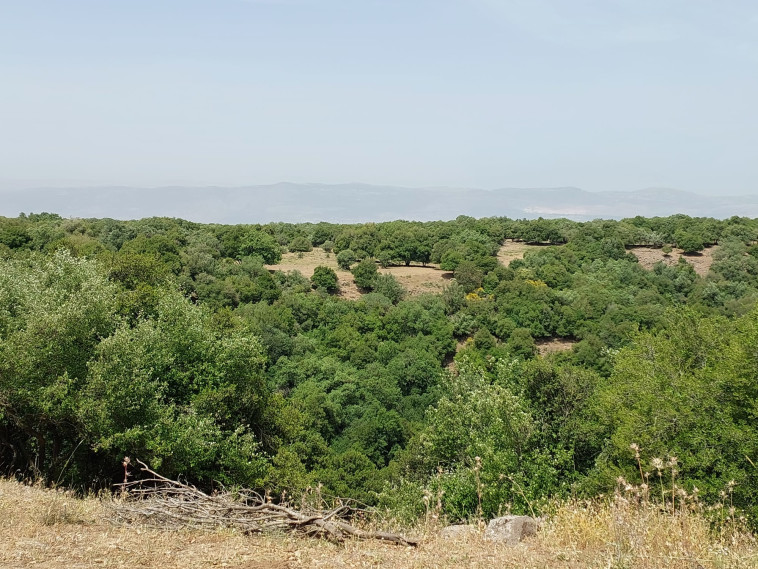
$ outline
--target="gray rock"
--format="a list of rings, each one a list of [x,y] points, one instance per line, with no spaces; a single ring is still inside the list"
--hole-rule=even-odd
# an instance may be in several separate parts
[[[492,519],[489,523],[485,531],[484,540],[505,543],[509,545],[516,545],[522,541],[525,537],[536,535],[537,529],[537,522],[534,518],[527,516],[521,516],[510,515]]]
[[[478,536],[479,531],[476,525],[466,525],[462,524],[460,525],[453,525],[442,528],[439,533],[440,537],[451,539],[460,539]]]

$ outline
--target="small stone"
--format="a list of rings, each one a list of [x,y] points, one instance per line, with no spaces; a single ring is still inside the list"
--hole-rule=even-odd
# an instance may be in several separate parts
[[[510,515],[493,519],[489,523],[485,531],[484,539],[489,541],[506,543],[508,545],[516,545],[521,542],[524,538],[536,535],[537,529],[537,522],[534,518],[527,516],[520,516]]]

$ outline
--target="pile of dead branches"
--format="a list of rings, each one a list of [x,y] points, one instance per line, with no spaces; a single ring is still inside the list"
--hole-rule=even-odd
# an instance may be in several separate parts
[[[144,525],[166,529],[207,529],[234,528],[248,534],[271,532],[291,532],[341,542],[349,538],[366,540],[371,539],[383,540],[406,546],[416,546],[417,542],[392,533],[360,530],[347,522],[346,518],[354,512],[354,508],[345,505],[329,510],[305,509],[296,510],[290,507],[273,503],[257,493],[247,490],[207,494],[192,486],[166,478],[148,468],[144,463],[137,460],[145,477],[119,485],[122,491],[121,497],[110,504],[114,523],[126,525]]]

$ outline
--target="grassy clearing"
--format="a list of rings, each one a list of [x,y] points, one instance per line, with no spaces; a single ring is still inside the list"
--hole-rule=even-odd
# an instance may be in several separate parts
[[[288,253],[283,255],[281,262],[275,265],[265,265],[268,270],[287,272],[297,270],[307,278],[311,277],[316,267],[322,265],[332,268],[337,274],[340,287],[339,297],[353,300],[360,298],[361,294],[356,285],[351,272],[340,268],[337,264],[335,254],[326,252],[319,248],[315,248],[310,252]],[[443,271],[434,265],[423,266],[414,264],[409,266],[395,266],[379,269],[380,273],[393,275],[404,288],[410,297],[429,292],[441,292],[444,286],[453,276],[452,272]]]
[[[714,246],[705,248],[701,253],[689,255],[685,255],[681,249],[674,249],[667,255],[663,252],[661,248],[641,247],[633,247],[629,249],[638,259],[641,266],[650,271],[656,263],[661,262],[670,266],[677,264],[681,256],[692,265],[696,273],[703,277],[707,275],[713,262],[713,254],[720,249],[718,245]]]
[[[479,535],[453,540],[437,538],[437,525],[419,528],[414,532],[422,538],[422,545],[416,549],[375,542],[349,542],[342,546],[315,540],[285,536],[246,536],[230,531],[166,531],[137,527],[115,527],[108,522],[108,509],[96,498],[78,499],[64,492],[23,485],[13,481],[0,480],[0,567],[158,567],[162,569],[220,567],[253,568],[342,567],[451,568],[456,567],[516,567],[550,569],[562,567],[707,569],[758,567],[758,547],[750,534],[733,527],[714,535],[703,516],[685,509],[673,515],[652,504],[642,505],[620,498],[609,501],[575,502],[560,506],[541,529],[538,536],[514,548],[482,541]]]
[[[553,353],[567,351],[571,350],[576,343],[576,340],[555,337],[553,338],[545,338],[536,340],[537,349],[539,354],[543,356]]]
[[[542,245],[528,244],[522,241],[507,240],[507,238],[498,251],[497,257],[501,264],[508,266],[513,260],[522,259],[527,251],[546,247],[550,247],[550,245]]]
[[[685,255],[681,249],[674,248],[669,254],[665,254],[661,248],[639,246],[629,247],[629,251],[637,257],[641,266],[647,270],[651,270],[658,261],[668,265],[676,265],[681,257],[691,264],[698,275],[703,276],[707,275],[714,260],[713,255],[720,247],[717,245],[706,248],[698,254]],[[513,260],[523,259],[526,252],[533,249],[546,246],[529,244],[518,241],[506,240],[500,248],[497,254],[497,258],[503,265],[508,266]]]
[[[270,271],[298,271],[307,278],[311,277],[316,267],[322,265],[332,268],[337,274],[340,287],[339,297],[354,300],[360,298],[361,294],[355,283],[351,272],[340,268],[337,263],[335,254],[326,252],[317,247],[308,252],[285,253],[280,263],[266,266]],[[431,264],[424,266],[413,264],[409,266],[395,266],[379,269],[379,273],[392,274],[405,289],[410,297],[430,292],[439,293],[453,277],[453,273],[441,270],[438,266]],[[506,241],[499,250],[497,257],[501,263],[507,266],[515,259],[522,259],[526,251],[540,247],[516,241]]]

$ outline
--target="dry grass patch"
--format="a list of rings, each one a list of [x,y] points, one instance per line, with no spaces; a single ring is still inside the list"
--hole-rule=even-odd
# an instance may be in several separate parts
[[[320,248],[315,248],[310,252],[303,252],[285,253],[279,264],[264,266],[270,271],[281,271],[286,272],[297,271],[310,280],[317,266],[325,266],[334,270],[337,275],[340,289],[339,297],[352,300],[358,299],[361,295],[355,283],[351,272],[342,269],[338,266],[335,254],[327,252]]]
[[[572,502],[561,507],[542,528],[538,537],[543,546],[559,550],[565,559],[580,561],[586,566],[601,567],[670,568],[679,569],[734,567],[758,567],[758,551],[754,537],[737,524],[727,526],[715,535],[707,519],[701,514],[688,509],[680,509],[673,513],[652,502],[639,504],[618,496],[608,502]]]
[[[453,273],[439,269],[437,266],[429,265],[424,266],[414,265],[408,266],[395,266],[384,269],[380,268],[378,272],[393,275],[406,290],[409,297],[431,292],[441,292],[444,287],[453,277]]]
[[[347,541],[343,546],[312,539],[287,536],[247,536],[228,530],[205,532],[197,530],[170,531],[143,527],[115,527],[108,520],[108,511],[97,498],[77,499],[68,494],[19,484],[14,481],[0,480],[0,568],[26,567],[73,568],[96,567],[158,567],[162,569],[228,567],[243,569],[321,567],[328,568],[386,567],[420,569],[470,567],[557,568],[606,568],[610,567],[695,569],[757,567],[758,550],[750,534],[736,530],[713,535],[703,517],[686,511],[673,515],[651,506],[640,506],[620,500],[569,503],[558,509],[536,536],[515,547],[484,542],[481,534],[457,539],[442,539],[433,527],[416,530],[422,542],[418,549],[377,542]],[[48,516],[53,501],[53,511],[76,512],[76,515]]]
[[[552,353],[567,351],[571,350],[576,343],[576,340],[554,337],[556,338],[549,338],[537,339],[536,342],[538,353],[543,356]]]
[[[706,276],[713,262],[713,255],[720,247],[716,245],[705,249],[701,253],[695,254],[685,255],[681,249],[674,249],[667,255],[663,252],[661,248],[643,247],[633,247],[629,249],[637,258],[641,266],[647,270],[652,270],[656,263],[661,262],[670,266],[677,264],[681,256],[692,265],[696,273],[701,276]]]
[[[532,246],[520,241],[506,240],[500,248],[497,254],[497,258],[503,265],[508,266],[512,260],[523,259],[525,252]]]
[[[305,277],[310,278],[317,266],[326,266],[338,271],[338,275],[341,272],[352,277],[351,272],[342,270],[338,267],[335,254],[326,252],[320,248],[315,248],[310,252],[296,252],[283,254],[281,263],[272,265],[264,265],[269,271],[276,271],[280,270],[286,272],[296,270],[302,273]]]
[[[312,252],[290,253],[284,254],[280,263],[275,265],[266,265],[267,270],[288,272],[296,270],[309,279],[317,266],[326,266],[335,270],[339,281],[340,291],[339,297],[354,300],[360,298],[361,294],[355,283],[351,272],[340,268],[337,264],[336,255],[332,253],[326,253],[322,248],[314,248]],[[453,276],[452,272],[442,271],[437,265],[425,265],[395,266],[379,269],[380,273],[393,275],[404,288],[410,297],[429,292],[441,292],[444,286]]]
[[[519,259],[523,259],[526,252],[547,247],[559,247],[562,245],[532,244],[528,244],[522,241],[506,240],[502,245],[497,253],[497,257],[501,264],[508,266],[513,261]]]

